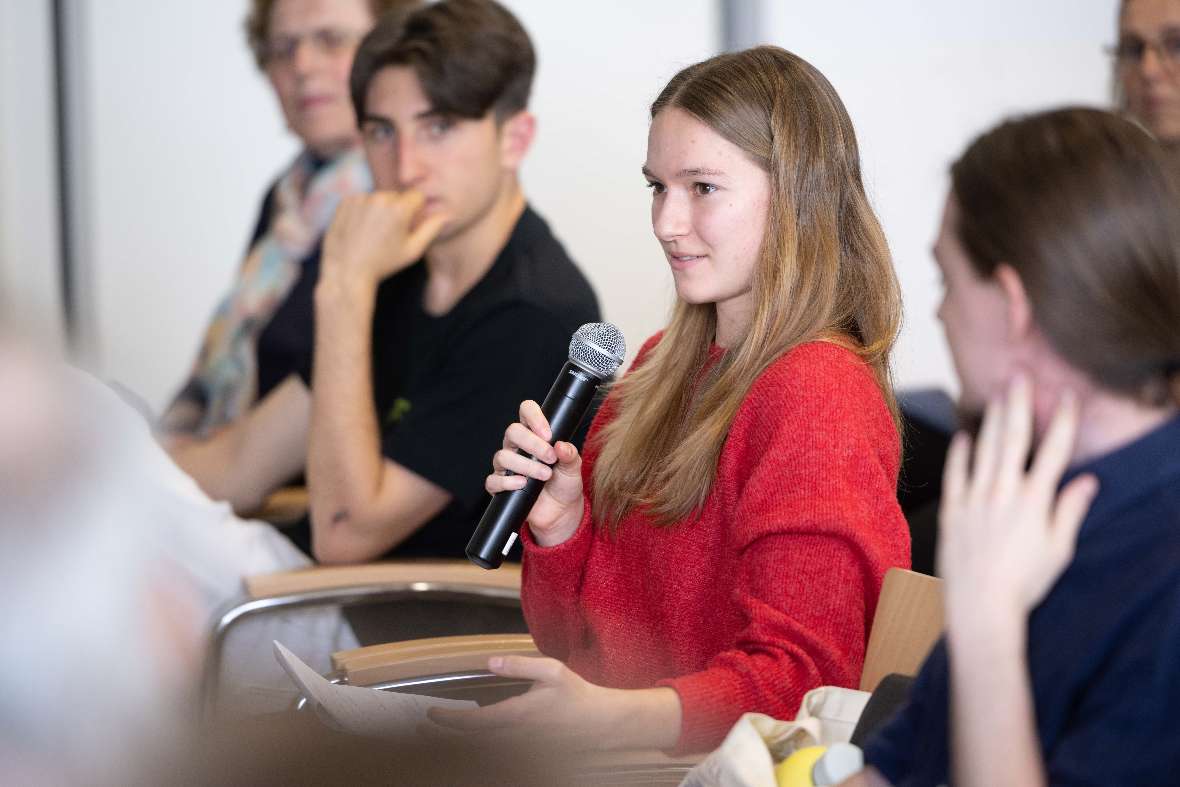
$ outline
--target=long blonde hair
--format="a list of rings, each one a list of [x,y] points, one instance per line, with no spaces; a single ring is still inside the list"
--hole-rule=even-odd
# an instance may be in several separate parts
[[[698,512],[712,487],[720,453],[734,417],[755,380],[778,358],[801,343],[825,338],[848,346],[870,366],[893,418],[898,423],[888,359],[901,323],[900,293],[885,237],[864,192],[855,133],[843,104],[826,78],[806,61],[780,48],[766,46],[720,55],[682,70],[668,83],[651,107],[652,118],[671,106],[686,112],[738,147],[769,174],[771,193],[766,229],[751,285],[756,308],[743,339],[705,372],[716,327],[715,305],[678,302],[663,336],[641,365],[620,382],[611,394],[616,415],[594,438],[600,453],[594,467],[591,493],[596,522],[613,530],[628,511],[639,507],[659,525],[670,525]]]

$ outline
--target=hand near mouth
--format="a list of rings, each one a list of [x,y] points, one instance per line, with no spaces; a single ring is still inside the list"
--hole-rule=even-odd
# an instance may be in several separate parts
[[[347,278],[373,284],[405,268],[421,257],[449,219],[445,212],[425,211],[427,198],[415,189],[401,192],[381,191],[348,197],[342,201],[324,241],[323,270],[345,274]]]

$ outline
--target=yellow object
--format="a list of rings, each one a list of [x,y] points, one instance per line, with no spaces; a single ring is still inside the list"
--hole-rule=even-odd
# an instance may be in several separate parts
[[[775,771],[778,787],[814,787],[813,776],[813,770],[816,763],[824,754],[827,747],[823,746],[811,746],[797,750],[776,766]]]

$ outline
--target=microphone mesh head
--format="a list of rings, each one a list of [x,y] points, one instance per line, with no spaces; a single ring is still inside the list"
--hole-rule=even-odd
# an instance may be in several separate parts
[[[574,333],[569,346],[569,360],[588,372],[602,379],[612,376],[623,362],[626,350],[625,342],[620,330],[611,323],[586,323]]]

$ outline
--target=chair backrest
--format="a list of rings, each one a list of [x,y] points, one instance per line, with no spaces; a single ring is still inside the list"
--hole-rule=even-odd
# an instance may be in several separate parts
[[[893,673],[915,675],[942,631],[944,619],[941,579],[898,568],[891,568],[885,575],[869,638],[860,686],[860,690],[872,692],[885,675]]]
[[[482,629],[470,623],[482,623],[488,617],[502,624],[506,615],[487,615],[486,612],[506,612],[508,619],[518,618],[523,629],[520,607],[521,568],[519,564],[505,564],[497,571],[488,571],[463,560],[401,560],[349,566],[316,566],[245,578],[245,596],[227,604],[214,619],[202,683],[203,713],[212,714],[219,699],[224,643],[233,627],[255,616],[280,613],[285,610],[328,605],[340,607],[343,611],[388,602],[442,602],[470,607],[472,614],[457,620],[464,628],[456,627],[456,632]],[[434,627],[450,630],[445,621],[439,621],[441,625]]]
[[[364,686],[424,676],[486,670],[489,656],[517,655],[536,656],[540,655],[531,637],[526,634],[487,634],[423,639],[377,645],[333,654],[332,661],[334,670],[346,677],[349,684]]]
[[[249,577],[245,581],[247,596],[254,600],[329,593],[336,591],[378,594],[404,590],[407,595],[441,593],[506,598],[519,605],[521,569],[519,564],[505,564],[495,572],[482,569],[465,560],[401,560],[345,566],[317,566]]]

